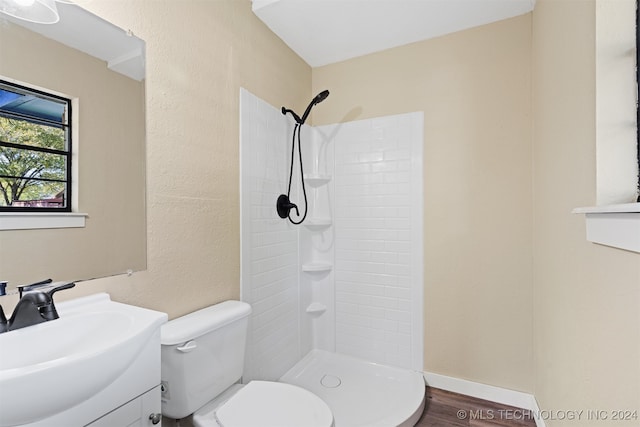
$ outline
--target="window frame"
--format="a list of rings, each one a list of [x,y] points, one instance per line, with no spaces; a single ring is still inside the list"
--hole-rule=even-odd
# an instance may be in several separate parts
[[[51,180],[49,181],[62,182],[65,184],[65,206],[61,207],[46,207],[24,206],[17,207],[11,206],[0,206],[0,213],[69,213],[73,212],[73,172],[73,123],[72,100],[66,97],[58,95],[38,89],[2,79],[0,79],[0,84],[10,90],[20,93],[33,95],[39,98],[66,104],[66,123],[55,123],[56,126],[61,126],[65,131],[65,150],[60,150],[15,144],[0,140],[0,147],[5,147],[30,151],[34,151],[51,154],[60,155],[65,157],[65,181]],[[27,121],[44,125],[50,125],[54,123],[45,119],[32,116],[22,115],[18,113],[12,114],[6,113],[0,113],[0,115],[4,117]],[[47,179],[39,179],[42,181],[47,181]]]
[[[638,167],[637,186],[637,197],[636,202],[640,202],[640,27],[640,2],[636,0],[635,32],[636,38],[636,110],[637,114],[636,121],[636,133],[637,139],[636,150]]]

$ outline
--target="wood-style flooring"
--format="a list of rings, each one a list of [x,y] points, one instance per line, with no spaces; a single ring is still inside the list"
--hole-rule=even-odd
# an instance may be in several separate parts
[[[504,405],[455,393],[427,387],[425,409],[416,427],[536,427],[534,417],[530,411]]]

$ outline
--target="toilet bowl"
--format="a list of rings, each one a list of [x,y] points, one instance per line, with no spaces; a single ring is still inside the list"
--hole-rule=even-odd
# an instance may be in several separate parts
[[[248,304],[238,301],[226,301],[167,322],[161,329],[161,343],[162,413],[167,417],[179,419],[192,414],[195,427],[333,427],[333,416],[327,404],[316,395],[300,387],[284,383],[265,381],[252,381],[245,385],[239,384],[242,374],[249,315],[252,309]]]

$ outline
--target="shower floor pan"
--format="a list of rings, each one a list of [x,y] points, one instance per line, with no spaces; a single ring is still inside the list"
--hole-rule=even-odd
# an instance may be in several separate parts
[[[425,385],[422,373],[369,362],[349,356],[318,350],[313,350],[279,379],[280,381],[302,387],[312,392],[324,400],[333,411],[335,427],[413,427],[421,417],[425,402]]]

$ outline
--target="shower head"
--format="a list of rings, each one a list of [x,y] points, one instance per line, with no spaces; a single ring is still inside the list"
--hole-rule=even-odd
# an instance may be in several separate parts
[[[324,90],[315,97],[308,106],[303,115],[301,119],[300,124],[304,124],[313,106],[321,102],[326,99],[329,95],[329,91],[328,90]]]
[[[329,92],[328,90],[324,90],[315,97],[312,102],[313,102],[314,105],[319,103],[323,101],[329,96]]]
[[[304,124],[313,106],[325,100],[329,95],[329,90],[324,90],[313,98],[313,99],[306,109],[304,113],[301,118],[293,111],[284,107],[283,106],[281,110],[283,114],[291,113],[294,118],[299,125]]]

